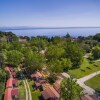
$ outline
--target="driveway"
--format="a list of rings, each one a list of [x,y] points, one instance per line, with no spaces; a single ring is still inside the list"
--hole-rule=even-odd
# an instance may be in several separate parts
[[[84,91],[82,92],[87,93],[89,94],[92,95],[95,93],[95,90],[88,86],[84,84],[84,82],[94,77],[95,76],[100,74],[100,71],[96,71],[98,72],[95,72],[91,74],[86,76],[79,79],[77,79],[77,83],[83,88],[84,88]],[[62,73],[63,77],[69,78],[70,76],[66,73]]]
[[[82,87],[84,88],[84,93],[93,94],[95,93],[95,90],[88,86],[84,84],[84,82],[94,77],[95,76],[100,74],[100,71],[96,71],[98,72],[95,72],[89,75],[79,79],[77,79],[77,83]]]

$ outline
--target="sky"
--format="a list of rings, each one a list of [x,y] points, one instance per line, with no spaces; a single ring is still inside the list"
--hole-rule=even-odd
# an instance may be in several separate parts
[[[26,26],[43,27],[100,27],[100,0],[0,0],[0,27],[5,26]]]

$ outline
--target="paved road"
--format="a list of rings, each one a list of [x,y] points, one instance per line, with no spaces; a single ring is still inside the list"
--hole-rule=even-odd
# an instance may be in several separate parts
[[[82,87],[85,89],[84,92],[90,94],[94,94],[95,90],[90,87],[85,85],[84,82],[94,77],[95,76],[100,74],[100,71],[96,71],[98,72],[95,72],[89,75],[79,79],[77,79],[77,83]]]
[[[83,77],[79,79],[76,80],[80,81],[83,82],[83,83],[88,80],[94,77],[95,76],[100,74],[100,71],[96,71],[98,72],[95,72],[91,74],[90,74],[87,76]]]
[[[100,74],[100,71],[96,71],[98,72],[95,72],[82,78],[78,79],[77,78],[77,83],[82,87],[84,88],[84,93],[93,94],[94,94],[95,90],[90,87],[85,85],[84,82],[94,77],[95,76]],[[62,73],[62,76],[67,78],[71,77],[66,73]]]

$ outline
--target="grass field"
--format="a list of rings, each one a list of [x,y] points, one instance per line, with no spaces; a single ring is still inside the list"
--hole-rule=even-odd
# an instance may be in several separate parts
[[[93,78],[85,82],[85,84],[89,86],[98,91],[100,91],[100,75],[98,75]]]
[[[90,62],[88,59],[85,58],[84,57],[83,62],[80,66],[80,68],[75,69],[67,71],[69,72],[67,73],[76,78],[80,78],[90,74],[99,70],[100,70],[100,61],[97,62],[95,61]]]
[[[39,100],[39,96],[41,96],[41,94],[40,90],[37,90],[33,92],[32,93],[33,100]]]
[[[26,100],[26,94],[23,81],[19,80],[18,81],[18,100]]]
[[[34,81],[32,80],[33,81],[28,81],[30,88],[32,96],[32,100],[39,100],[39,96],[41,96],[41,94],[40,90],[35,90],[33,86],[34,85]]]

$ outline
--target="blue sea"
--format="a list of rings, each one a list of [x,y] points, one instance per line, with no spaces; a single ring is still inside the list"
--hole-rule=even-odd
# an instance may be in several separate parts
[[[83,36],[95,35],[96,33],[100,33],[100,27],[96,28],[91,27],[93,28],[83,28],[85,27],[80,28],[76,27],[77,28],[73,27],[75,28],[32,28],[26,29],[28,28],[24,29],[26,28],[22,29],[24,28],[20,29],[22,28],[18,29],[0,29],[0,31],[4,31],[9,32],[10,31],[14,33],[19,36],[30,36],[28,37],[35,36],[46,36],[50,37],[55,36],[64,36],[68,33],[72,36],[74,37]]]

